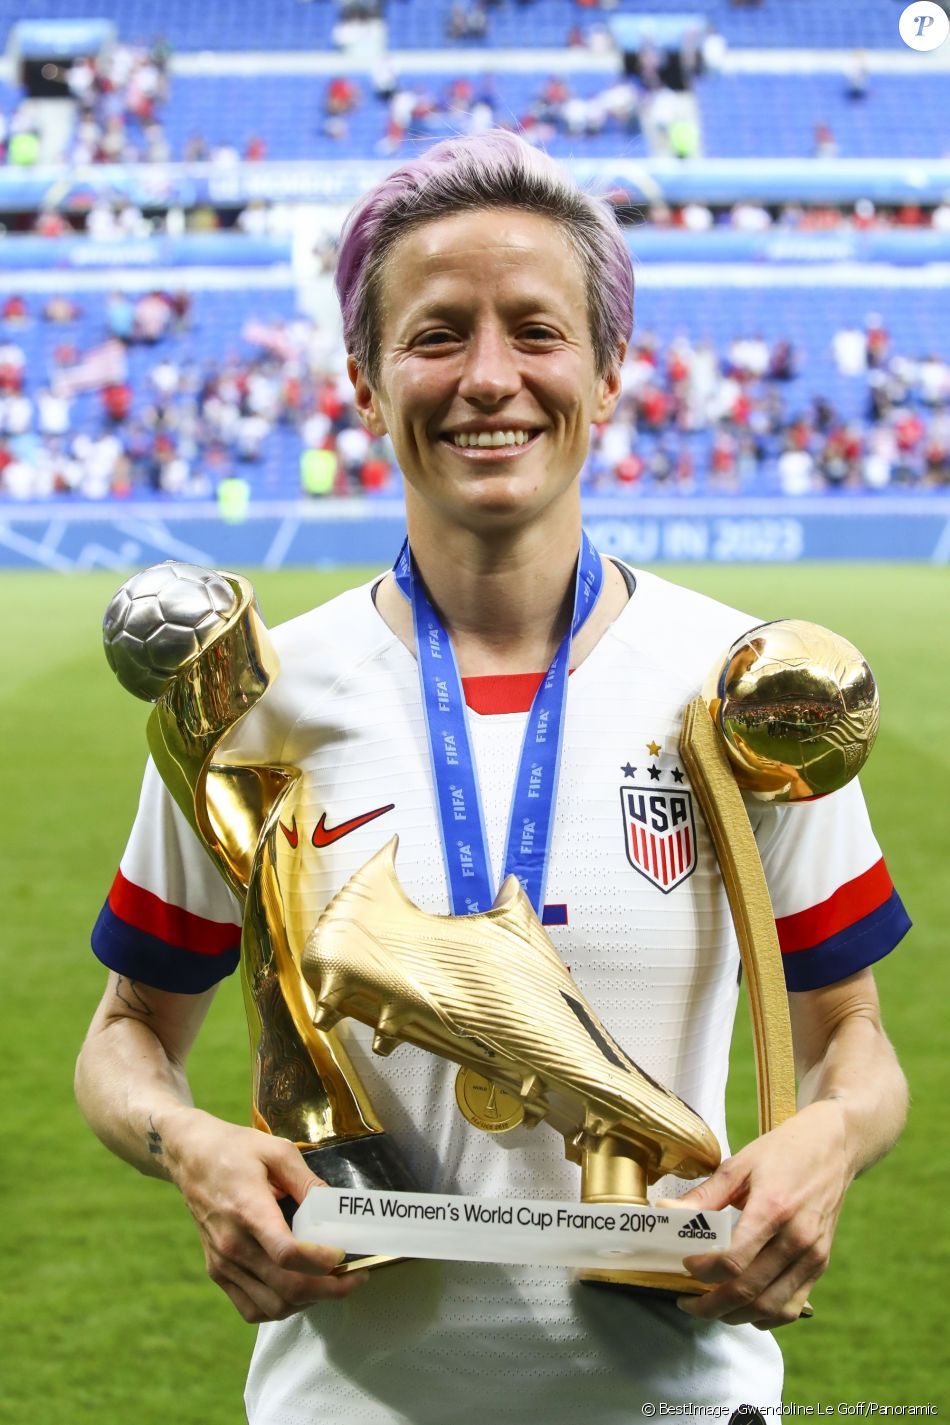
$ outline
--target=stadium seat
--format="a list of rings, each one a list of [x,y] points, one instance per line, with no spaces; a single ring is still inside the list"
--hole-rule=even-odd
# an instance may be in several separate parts
[[[76,18],[113,19],[129,41],[148,42],[158,29],[174,50],[299,50],[328,47],[338,11],[332,0],[267,0],[266,6],[215,0],[196,6],[189,0],[163,0],[157,26],[155,0],[70,0],[70,14]],[[735,8],[726,0],[708,0],[701,6],[678,0],[620,0],[610,13],[668,13],[701,12],[733,47],[863,48],[900,47],[897,28],[903,0],[834,0],[764,0],[754,8]],[[570,0],[510,0],[490,10],[487,34],[479,43],[486,48],[561,47],[576,24],[585,28],[606,18],[598,11],[581,10]],[[388,0],[387,13],[394,45],[405,50],[444,47],[451,0]],[[8,27],[17,21],[49,19],[50,0],[1,0],[0,27],[5,45]]]

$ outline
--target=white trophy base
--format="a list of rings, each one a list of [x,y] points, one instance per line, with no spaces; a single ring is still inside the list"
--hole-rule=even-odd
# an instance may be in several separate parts
[[[295,1214],[292,1231],[300,1239],[360,1255],[442,1259],[507,1264],[545,1265],[686,1274],[682,1264],[684,1256],[727,1248],[730,1242],[734,1215],[730,1209],[698,1213],[687,1208],[510,1199],[379,1190],[358,1190],[313,1187]]]

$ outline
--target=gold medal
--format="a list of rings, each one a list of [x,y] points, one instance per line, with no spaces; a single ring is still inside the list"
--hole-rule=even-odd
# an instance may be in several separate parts
[[[513,1094],[497,1085],[481,1074],[467,1067],[461,1067],[457,1075],[455,1085],[456,1098],[459,1109],[469,1122],[483,1131],[494,1133],[506,1132],[520,1125],[525,1117],[523,1103]]]

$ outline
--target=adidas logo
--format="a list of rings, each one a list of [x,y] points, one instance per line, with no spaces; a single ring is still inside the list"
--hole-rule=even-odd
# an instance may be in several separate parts
[[[708,1222],[701,1212],[694,1217],[677,1233],[680,1238],[688,1238],[715,1239],[717,1234],[710,1226]]]

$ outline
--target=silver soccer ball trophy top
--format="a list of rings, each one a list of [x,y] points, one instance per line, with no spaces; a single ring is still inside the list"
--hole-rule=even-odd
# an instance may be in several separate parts
[[[137,697],[154,702],[162,696],[174,676],[211,643],[237,607],[238,599],[228,580],[213,570],[183,562],[165,561],[134,575],[121,586],[108,605],[103,620],[103,642],[107,660],[122,686]]]

